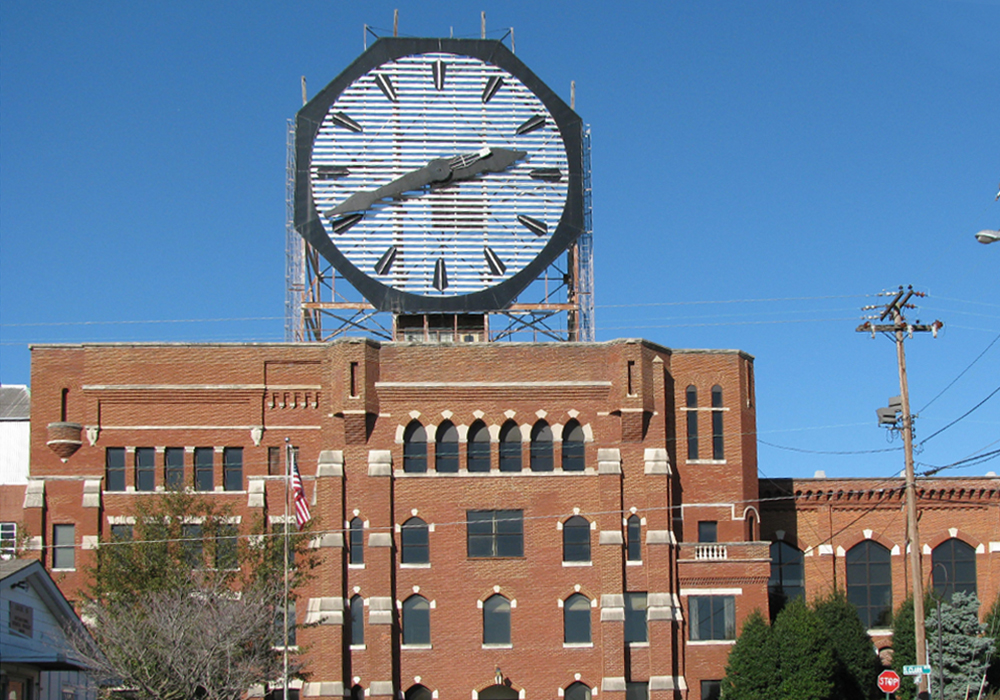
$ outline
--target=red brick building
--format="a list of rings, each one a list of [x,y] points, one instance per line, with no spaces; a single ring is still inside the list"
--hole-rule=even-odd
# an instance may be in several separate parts
[[[897,482],[811,480],[758,483],[753,358],[739,351],[673,350],[645,341],[440,345],[346,340],[329,344],[135,344],[33,346],[31,466],[22,519],[48,568],[70,598],[83,584],[82,566],[138,499],[177,483],[229,504],[245,523],[262,514],[280,523],[284,505],[283,447],[287,438],[297,449],[324,565],[297,605],[298,622],[319,623],[299,632],[298,642],[309,651],[304,697],[511,698],[712,698],[738,628],[749,613],[780,595],[823,595],[836,585],[864,598],[863,615],[879,627],[888,590],[890,609],[905,596],[902,499]],[[921,522],[926,571],[946,569],[956,585],[972,583],[987,603],[996,596],[1000,579],[1000,479],[984,478],[924,481]]]

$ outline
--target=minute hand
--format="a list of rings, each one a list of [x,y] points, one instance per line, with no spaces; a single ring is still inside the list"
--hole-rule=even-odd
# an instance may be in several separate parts
[[[333,218],[342,214],[364,212],[377,202],[383,199],[397,196],[405,192],[418,189],[431,184],[448,180],[452,174],[448,159],[440,158],[429,161],[425,166],[410,172],[388,183],[373,190],[361,191],[352,195],[337,206],[324,212],[324,217]]]
[[[517,150],[496,148],[490,150],[489,154],[473,161],[462,167],[463,157],[452,159],[452,176],[448,182],[455,182],[470,179],[481,173],[488,172],[495,173],[504,171],[526,156],[527,152]]]

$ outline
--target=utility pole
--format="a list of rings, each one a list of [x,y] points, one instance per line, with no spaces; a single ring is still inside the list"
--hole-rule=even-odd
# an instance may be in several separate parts
[[[916,661],[918,665],[927,665],[927,659],[923,582],[918,524],[914,467],[913,462],[913,429],[910,409],[904,347],[904,339],[916,332],[932,332],[935,338],[943,323],[937,320],[932,324],[910,324],[906,322],[903,309],[912,309],[916,306],[907,302],[913,297],[924,297],[924,293],[914,291],[910,285],[906,290],[901,285],[893,298],[883,309],[877,321],[891,319],[892,323],[874,323],[870,320],[861,324],[855,331],[871,333],[873,339],[876,332],[892,333],[896,343],[902,414],[902,429],[905,457],[905,487],[908,540],[908,558],[914,603]],[[918,699],[929,700],[929,678],[921,674],[918,686]]]

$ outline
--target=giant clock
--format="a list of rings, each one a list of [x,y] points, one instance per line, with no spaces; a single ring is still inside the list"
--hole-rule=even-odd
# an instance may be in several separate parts
[[[402,313],[489,311],[507,308],[522,290],[574,242],[583,229],[582,123],[579,117],[500,42],[482,40],[381,38],[298,112],[296,128],[295,228],[378,310]]]

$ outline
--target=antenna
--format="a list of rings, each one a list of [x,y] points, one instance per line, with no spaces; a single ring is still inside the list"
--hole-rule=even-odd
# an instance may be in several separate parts
[[[398,25],[399,13],[398,9],[394,9],[393,28],[393,37],[398,37]]]
[[[486,15],[485,11],[481,11],[481,39],[486,39]]]

